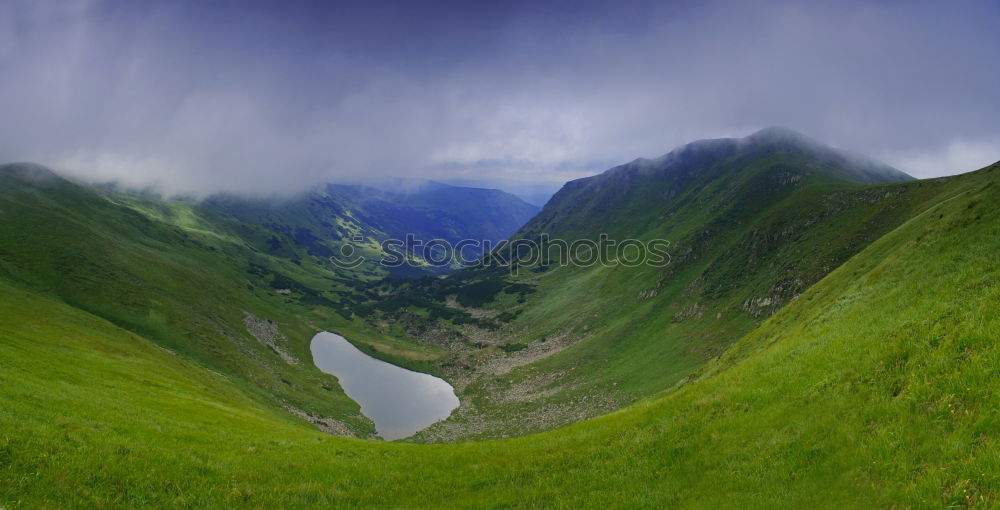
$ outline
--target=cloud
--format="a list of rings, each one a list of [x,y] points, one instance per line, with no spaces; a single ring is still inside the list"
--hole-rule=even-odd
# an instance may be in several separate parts
[[[1000,7],[990,2],[957,2],[944,9],[935,3],[789,3],[777,2],[633,3],[627,8],[581,2],[470,4],[388,8],[320,2],[314,4],[82,1],[61,3],[17,1],[0,6],[0,160],[33,160],[93,180],[118,180],[133,186],[155,185],[168,192],[285,192],[325,180],[356,180],[360,177],[403,176],[549,181],[579,177],[640,156],[656,156],[695,138],[744,135],[764,125],[785,125],[835,145],[875,156],[924,177],[985,166],[1000,135],[1000,67],[993,64]]]
[[[988,140],[969,140],[961,139],[950,141],[942,147],[937,147],[910,152],[884,155],[885,159],[899,162],[900,167],[908,169],[913,176],[923,178],[947,175],[956,175],[981,168],[1000,160],[1000,137]]]

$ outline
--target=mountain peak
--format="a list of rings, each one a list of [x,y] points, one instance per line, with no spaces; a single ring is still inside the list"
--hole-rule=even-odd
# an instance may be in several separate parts
[[[799,132],[785,127],[777,126],[770,126],[761,129],[748,136],[746,139],[762,141],[789,141],[808,142],[814,144],[820,143],[807,136]]]
[[[37,181],[59,179],[59,177],[50,169],[44,166],[34,163],[26,162],[19,162],[2,165],[0,165],[0,174],[5,174],[29,181]]]
[[[844,151],[831,147],[821,142],[802,133],[789,128],[778,126],[769,126],[761,129],[741,139],[745,142],[760,144],[766,144],[790,146],[808,150],[815,152],[822,152],[826,153],[833,152],[843,153]],[[869,163],[873,161],[866,157]]]
[[[753,144],[775,146],[793,150],[814,159],[818,163],[837,169],[836,173],[840,176],[861,184],[872,184],[913,180],[913,177],[889,165],[862,154],[829,146],[801,133],[784,127],[772,126],[761,129],[741,140]]]
[[[38,164],[26,162],[19,162],[0,165],[0,178],[9,180],[20,185],[35,188],[50,188],[69,184],[71,183],[47,167]]]

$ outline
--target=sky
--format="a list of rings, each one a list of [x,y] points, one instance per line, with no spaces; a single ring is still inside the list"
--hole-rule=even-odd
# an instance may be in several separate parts
[[[0,162],[33,161],[77,177],[175,193],[205,194],[220,191],[259,193],[291,192],[322,181],[345,182],[392,176],[462,181],[553,183],[589,175],[638,157],[655,157],[695,139],[743,136],[768,125],[785,126],[832,145],[872,156],[920,178],[974,170],[1000,159],[1000,1],[921,2],[917,1],[761,2],[752,0],[683,2],[487,1],[430,2],[234,1],[0,0]]]

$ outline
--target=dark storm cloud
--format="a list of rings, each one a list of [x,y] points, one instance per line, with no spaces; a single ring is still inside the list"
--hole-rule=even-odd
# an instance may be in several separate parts
[[[476,2],[390,4],[317,2],[125,2],[93,0],[38,2],[17,0],[0,4],[0,160],[34,160],[99,181],[115,179],[136,186],[156,184],[169,191],[288,191],[322,180],[350,180],[390,175],[547,182],[576,177],[640,156],[656,156],[684,142],[703,137],[739,136],[766,125],[785,125],[838,146],[870,154],[921,177],[966,171],[1000,158],[1000,66],[996,65],[1000,8],[995,2],[906,3],[837,3],[725,2],[690,3]]]

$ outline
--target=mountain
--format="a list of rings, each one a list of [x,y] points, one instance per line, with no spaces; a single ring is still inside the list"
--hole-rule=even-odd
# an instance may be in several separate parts
[[[334,407],[315,405],[311,368],[285,363],[285,357],[308,359],[308,337],[299,330],[283,333],[288,345],[242,344],[232,339],[253,335],[246,314],[276,323],[306,323],[344,332],[368,353],[407,367],[443,376],[456,383],[464,404],[452,418],[422,433],[416,440],[436,441],[513,436],[553,428],[613,410],[677,384],[846,260],[935,200],[941,191],[935,186],[890,184],[884,190],[868,183],[910,177],[860,156],[843,153],[786,130],[771,128],[742,139],[696,141],[655,160],[640,160],[567,185],[513,237],[534,240],[544,234],[567,240],[600,238],[670,241],[669,266],[577,266],[525,262],[514,275],[506,268],[464,270],[446,279],[386,280],[387,271],[375,262],[383,255],[378,241],[414,232],[421,239],[441,237],[452,241],[471,231],[497,239],[516,229],[513,217],[526,211],[523,203],[497,191],[446,186],[430,181],[392,185],[390,192],[364,186],[328,185],[297,197],[271,200],[219,195],[204,202],[169,200],[91,188],[64,181],[75,201],[86,195],[91,213],[75,228],[52,236],[68,240],[52,249],[39,238],[14,237],[22,254],[7,258],[18,274],[57,283],[60,298],[225,373],[230,373],[297,408],[353,425],[363,435],[365,424],[345,397]],[[98,255],[79,235],[139,220],[145,227],[115,231],[122,245],[157,246],[142,257]],[[37,198],[31,207],[47,218],[40,224],[67,224],[68,211],[39,189],[10,188],[9,199]],[[355,268],[335,267],[328,259],[345,245],[355,246],[370,262]],[[191,300],[187,282],[215,280],[191,272],[207,268],[223,279]],[[68,250],[61,265],[32,267],[32,253]],[[255,375],[262,365],[275,381],[290,381],[286,388]],[[426,265],[395,274],[408,277],[431,273]],[[99,285],[90,273],[112,275],[109,285]],[[58,272],[68,265],[81,275],[61,279]]]
[[[820,182],[828,186],[901,182],[914,179],[903,172],[865,157],[830,148],[805,136],[783,128],[767,128],[741,139],[703,140],[688,144],[656,159],[638,159],[595,176],[569,182],[555,194],[543,211],[521,235],[529,235],[534,231],[548,230],[555,235],[588,234],[593,225],[616,227],[620,225],[640,229],[650,228],[650,223],[640,224],[636,218],[646,218],[649,223],[657,220],[648,216],[648,210],[669,215],[690,204],[707,186],[729,194],[716,207],[728,207],[728,201],[737,198],[748,201],[743,207],[753,207],[752,202],[765,205],[779,193]],[[733,215],[747,215],[748,209],[733,210]]]
[[[299,365],[304,375],[260,386],[234,369],[242,364],[264,379],[284,362],[274,351],[255,347],[221,371],[213,361],[229,355],[204,332],[157,336],[221,313],[224,329],[235,335],[244,307],[257,314],[278,313],[274,326],[288,337],[277,345],[303,361],[311,358],[301,339],[311,321],[375,340],[371,328],[339,318],[323,305],[304,307],[298,295],[267,294],[265,280],[244,272],[246,255],[300,278],[327,274],[303,257],[303,267],[254,250],[238,233],[256,231],[254,225],[217,222],[183,203],[126,202],[131,198],[101,193],[26,168],[0,170],[0,269],[0,504],[15,507],[542,507],[992,507],[1000,497],[997,477],[1000,302],[1000,164],[955,178],[862,185],[820,175],[793,181],[769,170],[787,161],[780,154],[720,172],[742,178],[683,192],[651,207],[676,213],[653,222],[608,226],[626,231],[675,232],[677,260],[665,269],[557,268],[509,278],[484,307],[499,310],[524,298],[522,311],[505,328],[536,323],[542,332],[572,318],[589,336],[570,346],[548,336],[577,362],[558,366],[558,353],[541,359],[470,405],[506,400],[530,390],[543,408],[548,394],[570,391],[590,359],[610,373],[603,392],[639,388],[627,375],[652,379],[670,370],[669,357],[700,355],[716,325],[736,334],[668,386],[615,413],[542,434],[508,440],[431,446],[363,441],[326,435],[284,410],[271,391],[282,391],[322,405],[338,395],[335,380]],[[458,290],[491,281],[486,270],[434,280]],[[792,292],[765,284],[792,274],[813,275]],[[747,285],[749,295],[786,297],[778,307],[742,300],[746,293],[732,285]],[[769,191],[740,201],[734,189]],[[166,346],[205,350],[198,357]],[[516,285],[532,287],[534,292],[504,292]],[[259,345],[248,333],[239,333],[248,346]],[[510,351],[540,354],[533,346]],[[732,217],[733,208],[754,215]]]
[[[565,264],[564,250],[540,254],[536,248],[512,272],[510,267],[472,268],[442,280],[405,281],[393,286],[374,281],[369,295],[384,331],[401,327],[428,345],[447,346],[453,354],[441,362],[444,375],[464,382],[459,395],[466,404],[449,419],[421,433],[422,439],[441,441],[512,436],[561,426],[613,410],[677,384],[864,248],[935,202],[947,186],[931,186],[883,164],[839,151],[787,130],[770,128],[741,139],[704,140],[688,144],[654,160],[640,159],[595,176],[567,183],[513,238],[541,243],[542,238],[599,241],[602,235],[616,241],[668,241],[669,265],[617,264],[614,250],[604,255],[607,263]]]
[[[558,181],[526,182],[496,178],[480,177],[482,178],[457,178],[447,179],[441,182],[456,186],[499,189],[512,194],[533,205],[540,207],[544,206],[547,202],[562,186],[564,182]]]
[[[352,333],[365,325],[355,314],[367,312],[355,289],[386,274],[375,262],[356,268],[335,268],[321,250],[328,241],[311,235],[325,220],[307,214],[318,200],[293,202],[233,200],[233,213],[211,204],[190,200],[165,200],[149,194],[133,194],[72,182],[37,164],[0,165],[0,280],[13,288],[45,296],[137,335],[202,368],[224,375],[267,404],[336,422],[343,433],[365,437],[373,431],[371,421],[360,414],[358,405],[344,394],[334,378],[319,372],[310,362],[309,338],[318,329],[342,331],[379,347],[381,358],[434,372],[427,362],[443,354],[442,349],[418,345],[374,331]],[[428,236],[436,234],[501,236],[500,229],[516,230],[516,214],[530,214],[534,209],[502,192],[438,186],[413,195],[388,194],[375,190],[330,185],[331,196],[342,197],[342,204],[364,204],[366,208],[344,208],[340,226],[373,232],[390,221],[374,226],[366,220],[412,213],[414,217],[400,219],[400,230],[421,221]],[[240,221],[240,216],[262,214],[283,217],[264,207],[273,207],[300,227],[284,229],[274,223]],[[339,202],[321,202],[332,209]],[[435,201],[448,202],[438,208]]]
[[[205,211],[199,204],[118,193],[71,182],[36,164],[0,165],[0,280],[11,295],[35,295],[71,310],[79,317],[112,325],[115,329],[165,350],[197,369],[219,374],[259,405],[300,410],[314,416],[336,416],[346,433],[366,436],[374,430],[370,421],[360,414],[358,405],[343,393],[333,378],[317,372],[309,361],[308,339],[320,324],[326,329],[352,329],[350,287],[365,277],[360,271],[341,278],[326,262],[311,257],[288,238],[265,229]],[[270,249],[275,240],[287,248],[277,253]],[[382,339],[383,345],[396,345],[395,339]]]
[[[494,246],[511,235],[537,212],[537,208],[510,194],[497,190],[449,186],[428,181],[418,186],[393,185],[388,191],[366,186],[329,184],[317,189],[294,197],[263,199],[229,195],[217,195],[206,200],[204,206],[210,211],[260,226],[288,237],[312,256],[329,257],[341,252],[341,246],[350,245],[373,262],[366,266],[374,274],[387,268],[376,263],[386,254],[381,245],[388,240],[406,240],[408,235],[423,245],[409,246],[408,252],[418,260],[417,264],[388,269],[394,274],[411,275],[448,272],[458,266],[452,261],[446,261],[444,253],[424,249],[431,240],[444,240],[453,246],[463,240],[472,240]],[[464,259],[472,262],[484,253],[483,244],[465,248]],[[274,242],[273,252],[282,248]]]

